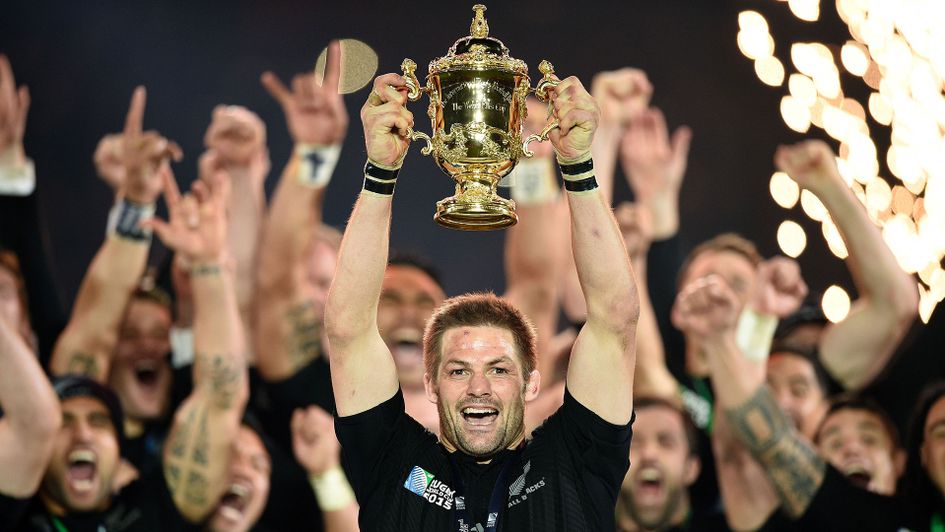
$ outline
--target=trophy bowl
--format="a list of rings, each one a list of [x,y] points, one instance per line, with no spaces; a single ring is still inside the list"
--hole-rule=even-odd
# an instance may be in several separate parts
[[[547,88],[559,83],[549,62],[543,61],[538,69],[544,74],[536,89],[531,89],[527,66],[523,61],[512,58],[502,42],[488,35],[489,29],[484,14],[486,6],[476,4],[469,35],[456,41],[445,56],[430,62],[425,86],[421,86],[416,76],[416,63],[408,58],[403,61],[402,68],[411,101],[419,100],[425,92],[429,98],[428,115],[432,124],[433,137],[418,131],[408,130],[411,139],[427,141],[421,154],[432,155],[438,166],[456,182],[455,195],[437,202],[434,220],[445,227],[464,230],[493,230],[517,223],[514,202],[497,195],[496,189],[501,178],[510,172],[521,157],[532,156],[526,145],[530,142],[544,140],[557,123],[552,123],[539,134],[529,136],[523,144],[522,128],[526,112],[525,98],[533,91],[541,101],[547,101]]]

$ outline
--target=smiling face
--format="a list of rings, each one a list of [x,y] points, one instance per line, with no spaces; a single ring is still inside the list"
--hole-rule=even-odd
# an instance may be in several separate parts
[[[228,487],[221,499],[214,514],[210,517],[208,529],[213,532],[245,532],[254,526],[262,514],[268,499],[270,484],[271,463],[269,454],[256,432],[244,425],[240,429],[234,444]]]
[[[427,321],[445,297],[443,291],[435,281],[421,269],[407,265],[389,265],[385,272],[378,310],[378,327],[383,340],[392,353],[396,364],[401,385],[406,388],[418,389],[423,386],[424,367],[423,363],[422,344],[423,331]]]
[[[96,399],[88,397],[74,397],[62,401],[62,425],[55,439],[53,454],[46,472],[41,489],[45,500],[65,512],[83,512],[103,510],[109,503],[113,478],[119,461],[119,447],[117,434],[107,407]]]
[[[699,460],[691,452],[682,413],[668,406],[656,404],[636,409],[636,418],[630,454],[633,465],[627,473],[620,492],[620,503],[636,524],[648,530],[660,528],[681,523],[689,509],[687,489],[695,480],[699,471]]]
[[[441,439],[448,448],[454,448],[477,458],[488,458],[520,441],[524,434],[524,402],[534,399],[538,392],[538,380],[537,370],[525,376],[512,332],[507,329],[489,326],[462,326],[447,329],[442,336],[440,359],[435,376],[425,374],[425,384],[428,398],[437,404],[440,419]]]
[[[155,420],[163,416],[169,403],[170,390],[172,382],[172,372],[169,361],[171,317],[170,311],[167,307],[147,299],[137,298],[131,301],[121,328],[109,377],[109,387],[118,395],[125,415],[129,418],[141,421]]]
[[[768,360],[766,373],[768,382],[781,409],[789,416],[795,427],[811,441],[828,407],[824,393],[812,363],[802,356],[788,352],[773,352]]]
[[[877,414],[866,410],[846,408],[830,413],[824,422],[818,434],[818,450],[820,455],[857,485],[875,493],[892,496],[895,492],[896,483],[903,466],[903,458],[901,450],[897,449],[883,422]]]

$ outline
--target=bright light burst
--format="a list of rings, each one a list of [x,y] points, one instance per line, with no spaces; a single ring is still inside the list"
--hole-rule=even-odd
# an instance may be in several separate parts
[[[920,295],[919,315],[926,324],[936,305],[945,299],[945,270],[941,267],[945,251],[945,46],[945,2],[938,0],[836,0],[834,5],[853,38],[841,43],[795,42],[788,48],[786,61],[777,58],[770,25],[760,11],[744,11],[739,14],[738,48],[755,63],[756,74],[766,85],[781,86],[787,76],[787,90],[780,103],[781,120],[793,131],[803,133],[815,126],[838,142],[838,166],[843,177],[876,224],[903,270],[915,275]],[[830,250],[839,258],[846,258],[847,250],[824,206],[812,194],[802,192],[799,200],[806,215],[822,224],[823,236]],[[786,7],[799,19],[808,23],[820,20],[821,0],[781,0],[779,9]],[[778,175],[773,175],[770,186],[773,199],[785,209],[797,204],[797,193]],[[843,83],[858,80],[873,89],[862,103],[844,93]],[[802,249],[793,226],[779,228],[779,243],[797,253]],[[834,286],[830,291],[832,320],[844,315],[842,290]],[[888,151],[878,153],[875,139],[888,133]],[[888,177],[880,168],[881,159],[888,170]]]

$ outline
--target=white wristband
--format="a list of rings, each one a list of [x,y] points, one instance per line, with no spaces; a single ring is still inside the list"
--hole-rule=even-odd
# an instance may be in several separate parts
[[[504,179],[502,184],[511,187],[510,193],[511,197],[516,203],[524,205],[533,205],[553,202],[559,195],[559,187],[554,166],[550,158],[520,160],[517,165]]]
[[[317,475],[313,474],[309,476],[310,483],[315,493],[320,509],[325,512],[341,510],[356,502],[354,493],[343,471],[338,465],[321,474]]]
[[[769,354],[778,321],[776,316],[759,313],[747,307],[741,312],[736,328],[736,343],[748,359],[760,362],[766,360]]]
[[[35,175],[35,169],[33,161],[28,159],[21,167],[14,164],[13,157],[13,151],[12,149],[0,154],[0,195],[21,196],[28,196],[34,191],[36,182]]]
[[[171,354],[172,367],[176,369],[193,364],[194,360],[193,329],[189,328],[172,327],[170,332]]]
[[[295,169],[296,177],[301,184],[314,188],[323,188],[328,185],[339,158],[341,150],[341,145],[317,146],[302,144],[297,144],[294,151],[299,158]]]

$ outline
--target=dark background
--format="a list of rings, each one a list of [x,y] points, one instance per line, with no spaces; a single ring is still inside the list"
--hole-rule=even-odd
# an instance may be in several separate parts
[[[266,188],[272,189],[291,148],[281,111],[258,82],[261,71],[272,70],[285,80],[310,67],[330,39],[350,37],[365,41],[378,51],[381,72],[397,71],[404,56],[416,60],[421,80],[429,60],[444,54],[455,39],[468,34],[472,2],[439,2],[207,1],[184,2],[5,1],[0,15],[0,51],[9,55],[19,84],[29,84],[33,100],[26,136],[27,153],[36,161],[40,198],[48,224],[57,275],[65,302],[73,299],[85,268],[103,239],[106,215],[112,200],[108,188],[95,177],[91,159],[97,140],[106,133],[120,131],[133,87],[141,83],[149,88],[145,125],[179,142],[187,157],[174,168],[180,183],[191,182],[212,108],[219,103],[245,105],[266,121],[273,168]],[[789,217],[808,229],[808,248],[799,259],[813,293],[837,283],[855,295],[844,265],[828,252],[818,225],[808,221],[799,206],[788,213],[775,204],[767,191],[775,146],[803,138],[782,124],[777,107],[785,89],[764,86],[736,47],[737,13],[744,9],[758,9],[767,17],[777,43],[776,54],[790,71],[789,42],[815,40],[838,45],[850,37],[829,0],[824,2],[821,21],[813,24],[797,21],[782,2],[669,0],[620,2],[530,1],[489,3],[490,34],[503,40],[514,56],[531,64],[534,81],[540,59],[551,59],[560,75],[577,75],[588,87],[595,72],[633,65],[646,70],[655,87],[654,103],[664,110],[671,128],[686,123],[695,130],[688,170],[681,195],[682,235],[692,245],[723,231],[736,230],[757,243],[766,256],[778,252],[775,236],[778,223]],[[425,253],[442,270],[447,294],[486,289],[503,290],[501,250],[503,232],[465,233],[440,228],[432,222],[434,202],[452,193],[451,183],[415,145],[407,157],[395,200],[392,247]],[[358,111],[367,94],[362,90],[345,98],[352,119],[341,160],[329,189],[326,222],[342,227],[361,184],[364,149]],[[842,85],[855,96],[863,93],[862,82],[845,75]],[[631,197],[619,174],[615,202]],[[411,104],[413,112],[422,118],[426,102]],[[874,138],[888,138],[888,131],[874,130]],[[429,125],[418,119],[419,129],[429,132]]]

